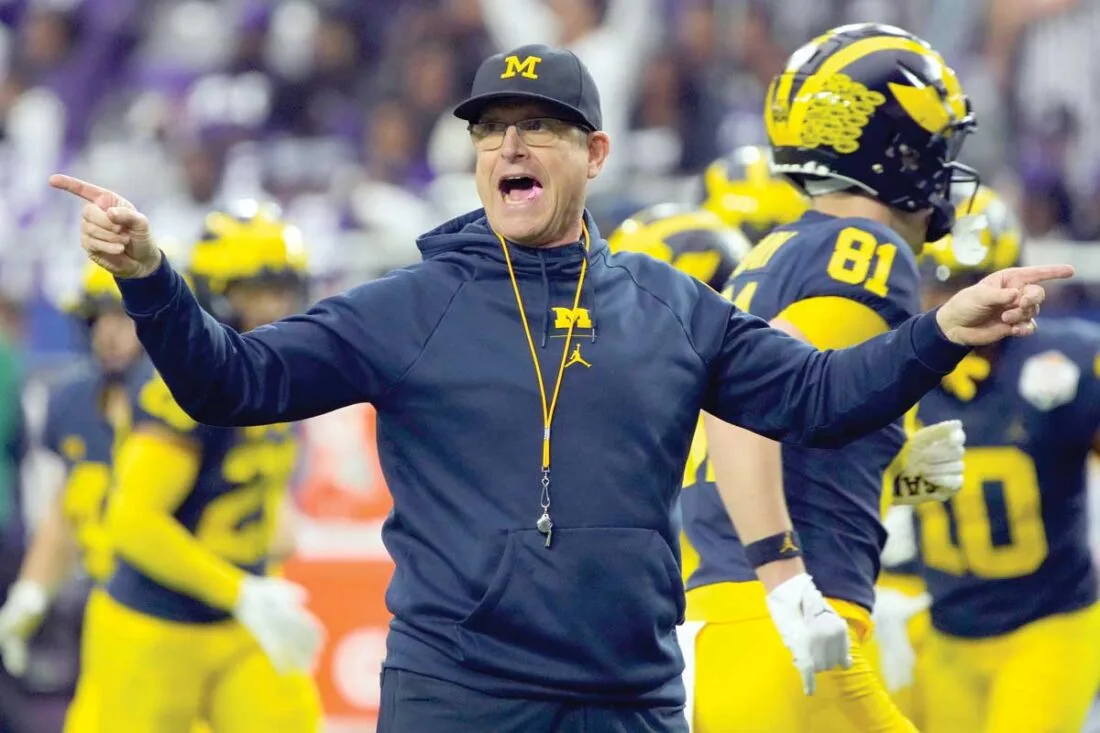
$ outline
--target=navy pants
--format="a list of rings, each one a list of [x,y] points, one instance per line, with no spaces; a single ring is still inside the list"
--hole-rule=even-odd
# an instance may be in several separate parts
[[[661,707],[605,706],[549,701],[493,697],[455,684],[397,669],[384,669],[382,677],[378,733],[688,733],[683,706]]]

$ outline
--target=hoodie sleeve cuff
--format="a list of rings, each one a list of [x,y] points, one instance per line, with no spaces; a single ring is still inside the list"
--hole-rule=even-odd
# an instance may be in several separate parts
[[[971,347],[954,343],[948,339],[939,326],[936,317],[936,311],[934,310],[917,317],[910,333],[911,343],[918,359],[930,370],[943,374],[950,373],[965,356],[971,351]]]
[[[116,278],[116,282],[122,295],[126,311],[133,317],[145,317],[152,316],[170,304],[177,294],[179,276],[169,265],[167,257],[162,254],[161,263],[152,274],[141,278]]]

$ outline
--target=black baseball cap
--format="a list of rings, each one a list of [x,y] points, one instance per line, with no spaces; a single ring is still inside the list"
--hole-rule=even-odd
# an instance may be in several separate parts
[[[540,44],[530,44],[489,57],[479,67],[472,86],[470,97],[457,106],[454,112],[455,116],[469,122],[476,122],[486,107],[496,102],[509,99],[538,101],[553,106],[561,119],[595,130],[602,129],[602,116],[598,89],[589,71],[573,52]]]

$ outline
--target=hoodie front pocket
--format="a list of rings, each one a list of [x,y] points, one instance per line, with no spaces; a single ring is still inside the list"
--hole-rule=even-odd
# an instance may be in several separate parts
[[[545,548],[545,537],[534,529],[510,533],[500,564],[485,594],[473,611],[456,626],[456,642],[465,664],[476,670],[516,680],[593,692],[630,694],[657,688],[681,672],[674,629],[683,611],[683,593],[677,564],[668,544],[657,531],[637,528],[555,529],[552,548]]]

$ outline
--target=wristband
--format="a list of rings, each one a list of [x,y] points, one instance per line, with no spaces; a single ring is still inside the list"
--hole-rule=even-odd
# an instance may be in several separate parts
[[[776,561],[794,558],[802,556],[800,537],[794,530],[790,530],[759,539],[745,546],[745,553],[748,560],[754,568]]]

